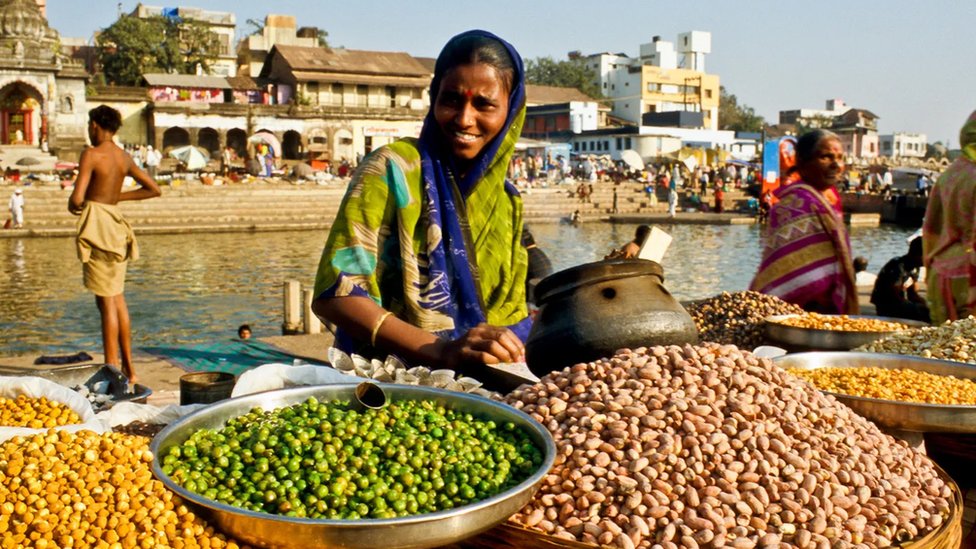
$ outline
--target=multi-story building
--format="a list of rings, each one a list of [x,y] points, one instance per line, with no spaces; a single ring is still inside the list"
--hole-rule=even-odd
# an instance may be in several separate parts
[[[849,157],[865,159],[875,158],[879,156],[879,140],[877,130],[877,124],[878,116],[866,110],[852,108],[835,118],[831,130],[839,136],[845,152]]]
[[[260,73],[266,59],[273,46],[277,45],[307,47],[312,48],[318,46],[318,36],[300,36],[298,31],[295,17],[288,15],[272,15],[266,16],[264,25],[260,33],[253,34],[245,37],[239,42],[237,50],[238,74],[257,77]]]
[[[816,128],[829,128],[834,124],[834,119],[850,109],[842,99],[828,99],[826,103],[825,109],[804,109],[806,108],[779,111],[779,124],[783,125],[787,124],[802,127],[809,129]]]
[[[168,8],[138,4],[131,14],[132,17],[145,18],[156,16],[194,20],[205,24],[209,30],[215,34],[217,39],[217,56],[208,73],[217,76],[235,76],[237,72],[237,56],[234,50],[234,46],[236,30],[236,18],[233,12],[213,11],[190,7],[184,7]]]
[[[718,130],[719,76],[705,73],[705,56],[711,52],[711,34],[703,31],[690,31],[678,35],[677,44],[654,37],[652,42],[640,45],[640,57],[632,58],[622,53],[601,53],[586,57],[586,66],[593,71],[601,93],[613,103],[611,115],[635,124],[641,125],[643,114],[681,111],[702,113],[703,129]]]
[[[897,132],[896,133],[879,136],[880,148],[880,155],[894,158],[924,158],[927,150],[927,136],[924,134]]]
[[[536,85],[528,84],[526,88],[526,117],[522,135],[526,138],[563,141],[573,134],[597,129],[606,125],[606,116],[610,109],[600,104],[590,97],[575,88]]]

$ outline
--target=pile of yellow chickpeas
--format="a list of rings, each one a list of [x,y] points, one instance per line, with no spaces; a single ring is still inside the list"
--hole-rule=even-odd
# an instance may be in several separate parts
[[[809,370],[796,368],[787,369],[789,373],[805,379],[821,390],[853,396],[908,402],[949,405],[976,405],[976,381],[909,369],[892,369],[876,367],[864,367],[836,368],[826,367]]]
[[[33,398],[22,394],[14,398],[0,397],[0,426],[13,427],[23,427],[35,429],[43,429],[81,423],[81,418],[67,406],[61,403],[49,400],[45,397]]]
[[[7,548],[30,546],[40,548],[70,547],[143,548],[155,547],[192,548],[196,547],[237,548],[238,544],[216,531],[182,504],[179,498],[152,476],[151,465],[153,456],[148,447],[149,439],[116,433],[98,434],[86,430],[77,433],[49,430],[45,433],[27,437],[15,437],[0,445],[0,547]]]
[[[901,323],[888,321],[875,318],[862,318],[845,315],[825,315],[817,313],[807,313],[800,315],[790,316],[777,321],[777,323],[798,328],[851,332],[893,332],[908,329],[907,325]]]

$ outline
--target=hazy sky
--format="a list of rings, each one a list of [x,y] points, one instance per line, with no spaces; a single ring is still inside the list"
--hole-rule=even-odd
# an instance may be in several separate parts
[[[722,85],[771,122],[776,122],[779,109],[823,108],[826,98],[841,98],[850,106],[867,109],[878,115],[881,134],[901,131],[926,133],[930,142],[941,140],[957,148],[959,130],[964,120],[976,107],[976,50],[973,39],[976,28],[976,0],[822,0],[813,2],[733,1],[612,1],[544,0],[420,1],[358,0],[339,2],[324,0],[188,0],[187,6],[236,12],[239,36],[250,32],[246,19],[263,19],[268,12],[296,15],[299,26],[316,26],[329,32],[330,44],[355,49],[403,51],[419,56],[435,57],[448,38],[470,28],[485,28],[512,42],[524,58],[548,56],[564,60],[568,51],[579,50],[586,54],[607,51],[637,55],[639,46],[657,35],[674,42],[678,33],[694,29],[712,32],[712,53],[706,57],[706,71],[720,75]],[[129,13],[137,3],[133,0],[47,0],[50,24],[65,36],[86,37],[115,21],[119,8]],[[144,2],[150,5],[179,6],[177,2]]]

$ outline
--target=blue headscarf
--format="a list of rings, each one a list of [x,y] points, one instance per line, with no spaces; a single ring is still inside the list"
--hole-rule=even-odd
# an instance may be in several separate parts
[[[421,157],[424,190],[430,223],[441,228],[442,244],[429,251],[429,280],[440,280],[435,293],[451,296],[447,304],[437,307],[455,319],[455,328],[451,334],[442,334],[456,339],[478,324],[487,320],[466,244],[465,232],[460,221],[466,218],[464,200],[483,177],[493,162],[505,137],[525,103],[524,69],[521,57],[512,45],[493,34],[482,30],[471,30],[453,37],[442,51],[435,66],[435,73],[430,90],[431,105],[424,122],[418,145]],[[509,97],[509,105],[505,124],[500,132],[477,156],[468,172],[459,181],[452,153],[447,147],[434,115],[436,100],[444,73],[454,67],[444,67],[446,53],[454,42],[470,37],[481,37],[496,41],[504,46],[512,61],[514,75]],[[531,319],[527,319],[508,327],[524,341],[531,326]],[[505,181],[505,191],[513,195],[519,194],[511,182]],[[457,184],[462,204],[455,203],[453,184]]]

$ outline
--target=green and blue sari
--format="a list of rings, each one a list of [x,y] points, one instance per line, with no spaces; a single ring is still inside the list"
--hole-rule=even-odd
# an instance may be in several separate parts
[[[469,31],[451,40],[475,34],[495,39],[506,47],[514,62],[515,70],[506,123],[499,135],[485,147],[463,179],[458,177],[451,152],[444,143],[430,106],[419,139],[404,139],[378,149],[366,157],[353,176],[324,249],[318,269],[314,292],[317,299],[350,296],[366,296],[404,321],[445,338],[456,339],[481,322],[508,327],[524,341],[531,326],[526,304],[525,283],[528,262],[526,249],[520,243],[523,220],[522,198],[505,176],[526,116],[524,71],[520,56],[510,44],[485,31]],[[348,352],[368,352],[364,342],[354,340],[340,329],[336,335],[336,346]],[[430,95],[436,97],[436,77]]]

